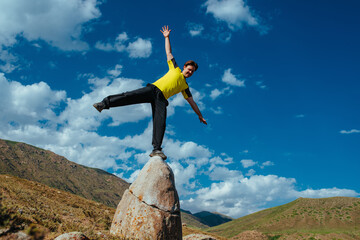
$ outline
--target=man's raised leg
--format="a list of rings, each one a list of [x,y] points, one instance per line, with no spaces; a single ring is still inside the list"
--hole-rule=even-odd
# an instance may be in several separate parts
[[[100,112],[104,109],[108,109],[111,107],[125,106],[128,105],[144,103],[149,103],[153,101],[154,99],[154,94],[153,90],[150,85],[142,88],[127,92],[115,95],[111,95],[105,98],[100,102],[93,104],[94,107]]]

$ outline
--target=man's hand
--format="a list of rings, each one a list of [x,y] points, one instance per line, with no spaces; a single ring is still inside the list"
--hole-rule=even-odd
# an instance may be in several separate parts
[[[205,119],[203,117],[197,105],[193,99],[193,97],[189,97],[186,99],[196,114],[198,115],[200,122],[205,124],[206,126],[207,124],[207,123]]]
[[[168,26],[164,26],[163,28],[162,26],[162,30],[160,30],[165,38],[165,48],[167,59],[167,61],[169,61],[173,58],[170,42],[169,36],[171,31]]]
[[[165,38],[169,37],[171,30],[168,26],[164,26],[163,28],[162,26],[162,30],[160,30]]]
[[[200,122],[205,124],[206,126],[207,124],[207,123],[205,119],[203,117],[199,116],[199,118]]]

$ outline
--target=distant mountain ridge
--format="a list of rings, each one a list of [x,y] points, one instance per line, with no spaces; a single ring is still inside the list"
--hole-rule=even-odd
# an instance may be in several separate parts
[[[9,174],[32,181],[36,181],[58,189],[66,191],[83,197],[92,200],[99,202],[111,207],[115,208],[121,199],[124,191],[129,187],[129,183],[103,170],[87,167],[70,161],[65,158],[50,151],[39,148],[23,143],[4,140],[0,139],[0,174]]]
[[[198,213],[192,214],[199,219],[200,219],[200,222],[210,227],[220,225],[233,220],[232,218],[219,213],[204,211]]]

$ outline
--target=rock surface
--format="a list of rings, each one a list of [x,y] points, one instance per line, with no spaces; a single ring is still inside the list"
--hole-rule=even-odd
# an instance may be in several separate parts
[[[90,239],[86,237],[83,233],[79,232],[73,232],[69,233],[66,233],[59,236],[54,239],[56,240],[88,240]]]
[[[134,182],[124,194],[118,206],[111,226],[110,233],[120,237],[134,239],[170,239],[168,240],[182,239],[182,229],[180,211],[180,205],[178,195],[175,186],[174,175],[170,167],[159,157],[152,157],[143,168]]]
[[[182,239],[185,240],[217,240],[217,239],[211,236],[202,234],[191,234],[186,236]]]

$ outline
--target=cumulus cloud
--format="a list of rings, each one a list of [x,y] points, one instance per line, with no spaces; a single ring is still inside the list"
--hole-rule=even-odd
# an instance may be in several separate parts
[[[1,138],[24,142],[51,150],[66,157],[70,160],[88,166],[101,168],[114,173],[131,182],[148,159],[148,155],[151,150],[151,109],[146,105],[131,106],[131,110],[120,108],[104,111],[100,115],[91,105],[96,100],[101,100],[104,96],[144,86],[143,80],[122,77],[117,79],[111,74],[101,78],[88,74],[82,75],[89,78],[90,92],[86,93],[76,99],[68,98],[65,91],[53,90],[47,83],[43,82],[26,85],[7,79],[4,74],[0,74],[0,103],[3,113],[0,117],[0,134]],[[181,200],[192,195],[190,199],[182,200],[182,208],[196,212],[203,210],[220,212],[233,217],[237,217],[260,210],[280,201],[288,201],[300,197],[358,196],[354,190],[336,188],[315,190],[307,189],[300,191],[296,190],[295,179],[269,175],[265,176],[252,174],[247,176],[240,171],[229,167],[234,163],[234,159],[223,152],[218,156],[209,148],[192,141],[175,140],[172,135],[166,135],[164,141],[165,152],[169,158],[169,163],[175,174],[176,184]],[[139,133],[123,137],[107,136],[100,135],[96,131],[102,124],[119,125],[125,122],[135,122],[142,119],[149,119],[149,123]],[[250,159],[243,159],[242,163],[244,167],[253,166],[258,163]],[[269,166],[272,162],[264,162],[261,166]]]
[[[110,70],[109,75],[99,79],[91,74],[82,74],[81,78],[89,78],[89,82],[91,91],[83,94],[79,99],[66,98],[66,92],[52,90],[49,85],[43,82],[26,85],[6,79],[5,75],[0,73],[0,93],[2,97],[0,101],[3,113],[0,119],[0,134],[2,138],[29,143],[55,152],[66,157],[70,160],[88,166],[100,168],[113,172],[131,182],[136,176],[136,172],[149,158],[148,156],[152,148],[151,143],[152,128],[151,117],[151,109],[149,104],[143,104],[131,106],[131,112],[127,107],[115,108],[110,111],[104,110],[100,115],[92,106],[93,102],[102,100],[105,96],[138,88],[145,84],[142,80],[123,78],[115,78]],[[172,139],[171,135],[165,135],[164,146],[177,175],[177,183],[182,195],[188,194],[190,189],[195,187],[195,181],[191,180],[197,175],[200,167],[208,164],[213,154],[211,150],[194,142]],[[130,136],[120,137],[101,136],[96,131],[98,127],[105,123],[110,127],[119,125],[125,122],[135,122],[146,118],[150,120],[143,132]],[[114,66],[116,70],[120,66]]]
[[[296,180],[292,178],[286,178],[273,175],[254,175],[246,177],[240,174],[233,176],[224,181],[212,183],[210,187],[201,188],[197,192],[197,197],[181,201],[182,208],[187,209],[193,212],[197,212],[205,210],[210,211],[220,212],[231,217],[236,218],[252,213],[281,202],[287,202],[295,199],[299,197],[318,197],[341,196],[348,196],[355,197],[360,194],[352,190],[335,188],[315,190],[309,189],[302,191],[297,191],[295,186]],[[222,168],[219,172],[224,171]]]
[[[30,41],[42,40],[53,46],[57,47],[63,50],[84,50],[88,49],[88,44],[80,39],[84,28],[83,24],[100,17],[101,13],[97,7],[99,3],[95,0],[77,0],[71,1],[49,0],[36,0],[32,1],[22,0],[4,0],[0,2],[0,45],[5,46],[13,46],[17,41],[17,37],[20,36]]]
[[[2,108],[1,120],[5,122],[12,122],[13,125],[20,125],[30,123],[35,123],[40,120],[48,121],[50,120],[56,122],[56,115],[54,110],[66,97],[66,91],[54,91],[50,89],[49,85],[44,82],[35,83],[30,85],[23,85],[16,81],[8,81],[2,72],[0,74],[0,94],[2,98],[1,102]]]
[[[350,129],[352,130],[341,130],[340,133],[343,134],[349,134],[360,133],[360,130],[354,129]]]
[[[206,8],[207,8],[206,12],[213,14],[214,17],[219,20],[224,21],[228,24],[231,29],[240,28],[245,24],[252,26],[258,25],[258,21],[252,14],[249,8],[243,0],[208,0],[205,4]]]
[[[222,81],[229,85],[234,86],[241,87],[245,87],[245,80],[238,79],[235,75],[231,73],[232,69],[230,68],[226,70],[225,70],[223,75],[222,77]]]
[[[130,58],[147,58],[151,55],[152,51],[152,44],[150,40],[140,38],[136,38],[136,40],[130,41],[130,39],[127,34],[128,33],[123,32],[118,35],[113,43],[109,42],[105,43],[99,41],[95,44],[95,48],[100,49],[98,50],[109,51],[126,52],[128,53]]]
[[[242,165],[244,168],[248,168],[253,166],[257,164],[258,163],[250,159],[244,159],[240,161]]]
[[[245,26],[254,27],[261,31],[259,33],[265,34],[268,30],[267,28],[261,25],[259,19],[249,7],[244,0],[207,0],[204,5],[207,14],[212,14],[216,20],[226,23],[229,28],[234,31],[241,29]]]
[[[149,40],[145,40],[141,38],[138,38],[137,40],[129,44],[127,48],[128,53],[130,58],[147,58],[151,55],[152,51],[152,45],[150,41]]]

